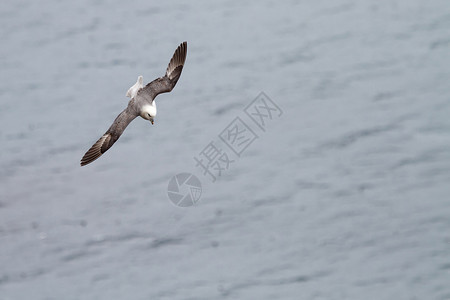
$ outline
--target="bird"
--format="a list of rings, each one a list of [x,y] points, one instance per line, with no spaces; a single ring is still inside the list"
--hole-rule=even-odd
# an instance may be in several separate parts
[[[156,106],[155,97],[160,94],[172,91],[180,77],[182,70],[184,66],[187,54],[187,42],[185,41],[178,46],[173,55],[167,67],[165,75],[154,80],[149,83],[144,87],[142,83],[143,77],[139,76],[137,82],[127,91],[126,96],[131,98],[127,106],[116,118],[110,127],[84,155],[80,161],[80,165],[84,166],[91,163],[97,159],[109,149],[120,137],[129,123],[139,116],[148,121],[153,125],[157,111]]]

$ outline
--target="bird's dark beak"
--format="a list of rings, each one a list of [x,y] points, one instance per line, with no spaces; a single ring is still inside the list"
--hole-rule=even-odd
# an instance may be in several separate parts
[[[154,120],[152,120],[154,119],[150,120],[152,125],[154,124]]]

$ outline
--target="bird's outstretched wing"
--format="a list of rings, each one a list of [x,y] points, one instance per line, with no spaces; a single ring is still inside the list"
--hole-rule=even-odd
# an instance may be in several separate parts
[[[113,123],[103,136],[86,152],[81,160],[81,167],[92,162],[98,158],[110,148],[119,138],[125,129],[131,121],[137,117],[137,115],[129,106],[119,114],[116,118]]]
[[[158,78],[149,83],[142,89],[137,93],[137,98],[143,99],[150,102],[159,94],[169,92],[173,89],[177,82],[180,77],[186,59],[187,51],[187,42],[184,42],[179,45],[171,59],[167,68],[166,73],[163,77]]]

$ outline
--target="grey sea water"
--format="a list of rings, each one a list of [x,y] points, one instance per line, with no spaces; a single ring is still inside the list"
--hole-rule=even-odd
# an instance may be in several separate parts
[[[263,1],[250,2],[222,1],[170,2],[124,1],[3,1],[0,11],[0,299],[442,299],[450,299],[450,4],[443,0],[354,1]],[[146,83],[163,74],[174,49],[184,40],[188,41],[188,57],[183,73],[173,92],[157,97],[158,111],[154,126],[140,118],[132,122],[118,142],[102,158],[83,168],[78,165],[83,153],[103,134],[127,103],[126,92],[140,74]],[[239,157],[228,151],[234,162],[213,182],[193,160],[211,141],[226,150],[218,135],[238,116],[259,136]],[[171,178],[182,171],[194,174],[202,182],[201,198],[193,208],[178,208],[170,202],[166,191]],[[247,118],[244,110],[262,91],[284,112],[261,130]]]

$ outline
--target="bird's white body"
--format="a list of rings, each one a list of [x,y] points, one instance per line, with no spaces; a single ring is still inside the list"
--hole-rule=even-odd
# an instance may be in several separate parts
[[[139,90],[143,88],[143,76],[138,76],[137,82],[131,87],[129,89],[126,94],[127,97],[134,98]]]

